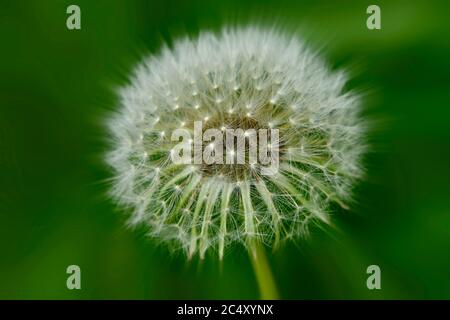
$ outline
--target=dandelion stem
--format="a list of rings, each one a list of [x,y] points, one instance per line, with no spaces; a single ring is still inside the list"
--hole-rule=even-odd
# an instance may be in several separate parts
[[[251,245],[249,249],[249,253],[255,275],[258,283],[260,294],[262,300],[274,300],[279,299],[279,297],[275,282],[265,253],[264,247],[258,242],[254,241],[252,247]]]

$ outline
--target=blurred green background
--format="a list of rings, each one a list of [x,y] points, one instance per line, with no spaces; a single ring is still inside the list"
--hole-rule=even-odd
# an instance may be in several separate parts
[[[349,87],[366,91],[367,114],[377,122],[371,135],[372,151],[367,157],[368,177],[356,188],[358,202],[350,212],[338,212],[333,216],[338,230],[313,230],[310,240],[287,244],[269,258],[283,299],[450,299],[450,40],[450,2],[441,1],[284,1],[280,0],[152,1],[2,1],[0,16],[0,299],[86,299],[259,298],[258,289],[246,252],[238,247],[228,252],[222,264],[214,257],[187,262],[181,254],[174,254],[145,237],[145,230],[128,230],[123,226],[126,216],[105,195],[110,174],[102,160],[107,133],[102,125],[106,113],[117,106],[114,89],[125,83],[129,71],[145,52],[158,52],[161,45],[185,34],[195,35],[204,28],[215,30],[228,23],[244,24],[255,22],[305,28],[312,43],[324,47],[324,55],[333,67],[350,67],[354,75]],[[368,4],[380,4],[382,15],[382,31],[370,31],[365,27]],[[82,273],[82,290],[69,291],[66,287],[66,267],[72,264],[80,265]],[[380,265],[382,273],[382,290],[369,291],[366,287],[366,267],[372,264]],[[82,30],[69,32],[66,27],[66,7],[77,3],[81,9]]]

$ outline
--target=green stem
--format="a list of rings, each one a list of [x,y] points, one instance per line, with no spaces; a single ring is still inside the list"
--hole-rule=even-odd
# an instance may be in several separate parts
[[[276,286],[265,252],[264,247],[260,243],[254,242],[249,249],[249,253],[252,264],[258,284],[262,301],[263,300],[274,300],[279,299],[278,292]]]

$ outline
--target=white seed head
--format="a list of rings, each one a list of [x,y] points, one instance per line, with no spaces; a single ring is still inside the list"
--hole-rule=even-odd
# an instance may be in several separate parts
[[[328,66],[299,39],[275,30],[253,27],[241,29],[226,29],[219,34],[204,32],[196,39],[185,38],[175,42],[172,49],[165,48],[159,55],[147,57],[134,71],[129,85],[119,92],[121,107],[109,121],[113,142],[106,159],[115,172],[112,195],[118,202],[131,208],[130,223],[147,225],[150,235],[161,240],[177,244],[191,256],[198,252],[202,258],[208,248],[215,248],[221,258],[228,244],[239,242],[246,246],[256,240],[275,245],[282,240],[306,234],[311,221],[329,223],[329,203],[334,202],[345,208],[351,199],[352,185],[362,174],[360,159],[365,149],[365,128],[360,117],[360,99],[353,92],[342,92],[347,79],[343,72],[331,72]],[[181,125],[192,132],[193,123],[198,120],[207,121],[208,125],[217,124],[217,129],[234,128],[241,126],[280,129],[279,170],[273,175],[261,175],[260,165],[224,165],[173,164],[170,155],[178,141],[170,141],[171,133]]]

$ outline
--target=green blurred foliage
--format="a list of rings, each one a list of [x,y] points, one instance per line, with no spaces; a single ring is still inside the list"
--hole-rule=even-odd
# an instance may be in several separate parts
[[[103,126],[104,116],[118,105],[114,90],[125,82],[129,71],[145,53],[157,53],[162,44],[185,34],[194,35],[204,29],[216,30],[226,24],[260,23],[304,30],[313,46],[324,47],[324,55],[334,68],[349,67],[353,78],[348,87],[364,92],[368,116],[375,120],[370,139],[372,148],[366,159],[368,171],[366,179],[356,187],[357,201],[350,212],[337,211],[333,218],[336,226],[328,229],[313,228],[310,239],[287,244],[269,257],[282,297],[288,299],[450,299],[450,210],[449,206],[450,156],[450,42],[449,1],[265,1],[261,0],[173,1],[62,1],[3,1],[0,16],[0,208],[0,299],[85,299],[258,298],[257,286],[246,254],[239,246],[229,252],[221,263],[213,255],[202,261],[188,261],[180,254],[171,254],[166,248],[146,238],[144,229],[129,230],[124,227],[126,215],[106,197],[109,173],[102,160],[107,134]],[[365,27],[367,5],[377,3],[382,9],[382,31],[370,31]],[[366,287],[366,267],[375,263],[382,268],[382,291],[369,291]],[[66,9],[71,3],[81,6],[82,30],[69,32],[66,27]],[[66,266],[78,264],[82,271],[82,291],[66,290]]]

